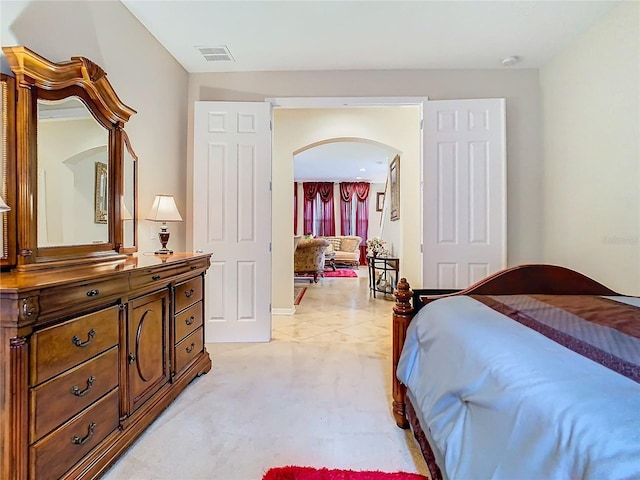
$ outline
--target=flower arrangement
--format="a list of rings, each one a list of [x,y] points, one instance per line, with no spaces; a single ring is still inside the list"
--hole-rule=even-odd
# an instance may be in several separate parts
[[[367,252],[369,255],[376,256],[387,253],[385,247],[386,241],[382,239],[377,237],[370,238],[366,242],[367,248]]]

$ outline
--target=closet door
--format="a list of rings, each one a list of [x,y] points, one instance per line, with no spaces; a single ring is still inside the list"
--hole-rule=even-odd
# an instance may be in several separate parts
[[[487,276],[506,267],[506,162],[505,99],[500,99],[428,101],[425,113],[423,178],[423,288],[465,288]]]

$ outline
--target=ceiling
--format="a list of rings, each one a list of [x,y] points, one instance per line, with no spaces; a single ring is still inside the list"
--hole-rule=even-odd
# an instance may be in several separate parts
[[[317,146],[294,155],[294,181],[330,181],[334,182],[353,181],[360,181],[374,183],[385,183],[389,164],[397,152],[371,144],[360,142],[335,142]]]
[[[522,1],[403,1],[395,0],[373,1],[258,1],[120,0],[141,23],[189,73],[312,70],[414,69],[470,69],[539,68],[619,2],[613,1]],[[390,151],[363,143],[341,142],[316,147],[295,156],[295,180],[336,181],[353,181],[360,175],[364,181],[385,182]],[[226,47],[233,61],[207,61],[197,47]],[[515,55],[521,60],[510,67],[503,66],[501,60]]]
[[[619,1],[522,1],[398,1],[258,1],[120,0],[183,66],[189,72],[211,72],[317,70],[503,68],[500,61],[507,56],[519,56],[522,60],[512,68],[540,68],[574,37],[587,29]],[[227,46],[234,61],[206,61],[197,47]]]

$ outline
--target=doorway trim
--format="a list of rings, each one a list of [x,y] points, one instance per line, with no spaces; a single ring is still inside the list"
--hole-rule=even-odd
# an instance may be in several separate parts
[[[279,97],[265,98],[265,102],[271,103],[272,109],[272,126],[274,121],[273,113],[274,109],[298,109],[331,108],[370,107],[391,107],[414,106],[419,107],[420,115],[420,126],[421,130],[424,120],[424,113],[426,109],[427,96],[420,96],[418,97]],[[293,295],[290,295],[291,299],[291,308],[272,308],[272,315],[291,315],[296,312],[293,303]],[[422,162],[420,162],[420,206],[422,203]],[[420,135],[420,157],[423,158],[424,147],[422,139],[422,135]],[[293,243],[290,254],[291,258],[293,257]],[[422,232],[422,224],[417,231]],[[291,161],[293,162],[293,152],[291,152]],[[272,289],[272,295],[275,295],[275,289]]]

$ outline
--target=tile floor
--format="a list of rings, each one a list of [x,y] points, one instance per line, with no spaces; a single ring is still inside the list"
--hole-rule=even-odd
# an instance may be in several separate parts
[[[207,348],[213,360],[212,372],[195,380],[115,465],[107,473],[103,479],[259,480],[270,467],[289,465],[426,473],[426,466],[409,433],[395,426],[390,407],[390,370],[392,297],[374,299],[369,293],[365,267],[360,267],[359,278],[321,278],[317,284],[305,284],[308,288],[294,316],[273,316],[273,341],[260,344],[208,344]]]

